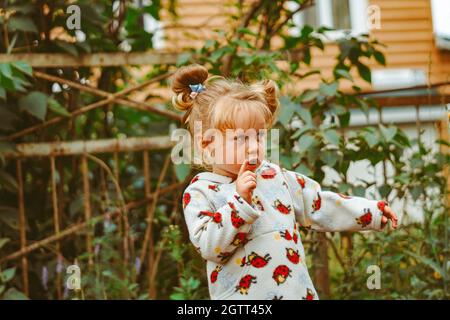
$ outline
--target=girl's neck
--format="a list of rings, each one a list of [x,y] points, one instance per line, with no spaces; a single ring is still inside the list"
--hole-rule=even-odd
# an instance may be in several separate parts
[[[234,180],[237,178],[237,174],[235,174],[231,172],[225,170],[221,168],[215,167],[213,167],[212,172],[218,174],[225,176],[230,177]]]

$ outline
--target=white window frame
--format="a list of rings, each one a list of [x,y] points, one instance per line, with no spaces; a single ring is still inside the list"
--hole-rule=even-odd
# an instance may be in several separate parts
[[[324,33],[323,41],[328,42],[334,42],[348,35],[354,36],[356,37],[369,32],[367,9],[369,5],[369,0],[349,0],[349,9],[351,29],[349,30],[339,30],[328,31]],[[316,0],[316,19],[319,26],[333,27],[333,23],[332,0]],[[293,20],[295,27],[290,30],[291,34],[298,35],[301,29],[304,25],[304,12],[300,12],[293,15]],[[288,2],[288,6],[290,10],[295,10],[298,8],[298,4],[294,2]]]

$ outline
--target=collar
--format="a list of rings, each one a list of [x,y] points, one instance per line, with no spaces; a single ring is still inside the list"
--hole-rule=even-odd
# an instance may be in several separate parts
[[[196,180],[206,180],[214,182],[223,183],[230,183],[234,181],[231,177],[212,172],[205,171],[205,172],[198,173],[196,176]],[[262,160],[260,164],[255,170],[255,172],[258,172],[262,167],[266,165],[267,161],[266,160]]]

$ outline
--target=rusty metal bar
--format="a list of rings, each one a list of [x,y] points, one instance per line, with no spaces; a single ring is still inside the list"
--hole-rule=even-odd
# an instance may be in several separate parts
[[[18,193],[19,222],[20,244],[22,251],[26,246],[26,221],[25,212],[23,182],[22,164],[20,158],[16,162],[17,173]],[[23,291],[28,297],[29,295],[28,266],[28,260],[26,256],[23,256],[21,261],[22,265],[22,271]]]
[[[86,248],[88,253],[89,259],[89,265],[93,266],[93,259],[92,252],[93,254],[92,245],[92,238],[89,223],[91,219],[92,213],[91,215],[90,196],[89,178],[88,173],[88,165],[87,156],[83,154],[82,159],[82,166],[81,171],[82,169],[83,185],[83,198],[85,218],[85,222],[88,223],[86,237]]]
[[[110,96],[110,93],[96,88],[91,86],[81,84],[76,82],[51,75],[37,71],[34,71],[34,76],[38,78],[44,79],[49,81],[56,82],[63,84],[67,84],[68,86],[106,98]],[[153,106],[148,103],[141,101],[136,101],[125,98],[118,98],[114,99],[115,104],[116,103],[125,105],[134,108],[148,112],[152,112],[163,115],[175,120],[179,121],[182,117],[180,115],[174,112],[166,110],[162,110],[157,108]],[[144,87],[163,79],[172,74],[170,73],[166,74],[163,74],[141,84],[137,85],[138,89]],[[136,87],[132,87],[136,90]]]
[[[59,235],[60,231],[60,222],[58,202],[56,178],[55,157],[51,155],[50,159],[51,173],[51,181],[52,197],[53,215],[54,229],[55,235]],[[57,298],[60,299],[62,298],[61,283],[61,276],[57,269],[56,278],[56,286]],[[57,263],[58,265],[61,258],[60,242],[56,240],[56,257]]]
[[[171,148],[176,143],[171,141],[169,136],[158,136],[154,137],[135,137],[120,139],[103,139],[87,141],[80,140],[76,141],[64,142],[28,143],[16,144],[16,151],[5,151],[1,154],[6,158],[16,158],[57,156],[78,155],[86,153],[94,154],[99,153],[107,153],[119,151],[122,152],[127,152],[147,150],[158,150]]]
[[[143,264],[143,256],[145,258],[147,242],[149,247],[148,254],[148,277],[149,281],[148,286],[148,293],[150,299],[156,299],[155,295],[154,284],[151,280],[151,276],[154,265],[154,246],[152,236],[153,212],[151,204],[147,202],[146,207],[148,230],[145,235],[143,246],[141,254],[141,261]],[[151,175],[149,155],[148,151],[143,151],[143,168],[145,184],[145,196],[148,197],[151,193]]]
[[[15,61],[24,61],[33,67],[45,68],[70,67],[78,67],[85,66],[89,67],[98,66],[112,66],[135,65],[142,65],[175,64],[178,58],[179,53],[159,51],[149,51],[145,52],[134,52],[126,53],[122,52],[106,53],[81,54],[77,57],[69,54],[57,53],[34,53],[12,54],[0,54],[0,63],[7,63]]]
[[[0,264],[4,263],[4,262],[16,259],[26,255],[42,247],[71,235],[87,227],[87,222],[81,222],[70,227],[60,232],[59,235],[53,235],[41,240],[35,242],[17,251],[12,253],[7,256],[0,258]],[[155,193],[153,193],[150,198],[145,198],[138,201],[131,202],[126,205],[126,209],[129,210],[136,208],[145,204],[152,200],[155,196]],[[171,192],[185,185],[185,183],[176,183],[164,188],[160,190],[160,193]],[[98,217],[100,219],[104,219],[107,215],[114,216],[121,214],[122,208],[118,208],[111,212],[108,212]]]

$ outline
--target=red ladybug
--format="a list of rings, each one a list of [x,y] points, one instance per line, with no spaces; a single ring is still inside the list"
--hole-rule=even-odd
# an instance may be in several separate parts
[[[222,270],[223,266],[219,265],[217,266],[216,266],[215,270],[212,271],[210,275],[210,281],[211,283],[215,283],[217,280],[219,272]]]
[[[242,295],[247,295],[250,287],[252,283],[257,283],[256,278],[255,276],[249,275],[245,275],[244,278],[243,276],[239,282],[239,285],[237,285],[235,291],[239,291]]]
[[[298,250],[294,250],[293,248],[286,248],[286,256],[288,259],[290,261],[295,264],[298,264],[300,260],[300,256]]]
[[[213,185],[208,185],[208,189],[212,190],[216,192],[220,191],[219,190],[219,186],[216,184],[211,184]]]
[[[305,297],[301,298],[304,300],[314,300],[315,295],[311,289],[307,288],[307,292]]]
[[[303,190],[305,187],[305,181],[303,177],[299,175],[296,175],[296,179],[298,183],[301,187]]]
[[[346,195],[344,195],[340,193],[338,193],[339,196],[344,199],[351,199],[351,197]]]
[[[371,209],[365,208],[367,209],[364,209],[365,214],[358,218],[356,218],[357,223],[363,227],[369,226],[372,221],[372,214],[370,210]]]
[[[286,281],[287,277],[291,276],[291,269],[285,265],[279,265],[279,266],[275,268],[272,278],[274,279],[277,284],[278,285],[283,283]]]
[[[273,179],[276,175],[276,170],[272,168],[269,168],[261,172],[261,177],[264,179]]]
[[[237,246],[242,245],[240,244],[245,245],[249,240],[247,238],[248,233],[237,233],[233,240],[231,244]]]
[[[192,184],[198,180],[199,178],[198,174],[197,176],[194,177],[190,182],[190,184]]]
[[[314,199],[312,204],[313,212],[314,212],[320,209],[321,207],[321,198],[319,193],[317,193],[317,197],[315,200]]]
[[[256,205],[259,210],[264,211],[264,206],[263,206],[261,201],[258,196],[255,195],[252,199],[252,202]]]
[[[186,207],[189,203],[191,199],[191,195],[190,194],[186,192],[183,196],[183,209],[186,208]]]
[[[384,214],[385,212],[385,207],[389,205],[388,204],[386,201],[378,201],[377,204],[378,209]]]
[[[231,216],[231,220],[232,224],[235,228],[239,228],[243,225],[245,224],[245,220],[240,217],[235,209],[234,205],[232,203],[228,203],[232,209]]]
[[[291,206],[289,205],[287,206],[282,203],[279,199],[276,199],[274,202],[274,203],[273,207],[281,213],[284,214],[289,214],[291,209]]]
[[[222,216],[220,212],[202,211],[201,210],[198,216],[201,217],[202,215],[204,216],[208,216],[213,218],[213,222],[217,223],[219,227],[219,228],[223,226],[222,223]]]
[[[297,243],[298,239],[297,233],[294,230],[293,235],[292,237],[290,233],[288,230],[284,230],[286,231],[281,231],[280,234],[282,237],[289,241],[292,240],[296,243]]]
[[[250,265],[256,268],[261,268],[267,265],[271,258],[270,254],[266,254],[264,257],[254,252],[253,252],[249,255],[248,255],[247,259],[243,258],[242,260],[241,267],[245,265]]]

